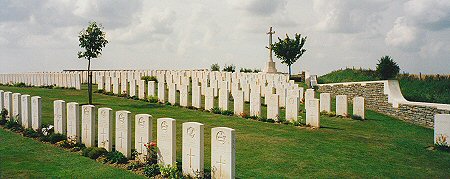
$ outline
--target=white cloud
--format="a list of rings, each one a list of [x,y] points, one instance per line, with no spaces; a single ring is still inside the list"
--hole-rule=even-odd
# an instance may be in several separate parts
[[[394,46],[394,47],[407,48],[418,47],[415,45],[420,44],[419,37],[419,30],[415,27],[408,24],[407,20],[403,17],[399,17],[396,21],[394,26],[387,34],[385,40],[387,45]]]

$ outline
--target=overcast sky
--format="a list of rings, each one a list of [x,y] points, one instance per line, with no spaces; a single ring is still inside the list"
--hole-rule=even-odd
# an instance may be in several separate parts
[[[165,0],[161,1],[113,0],[0,0],[0,73],[38,71],[59,71],[65,69],[85,69],[88,61],[76,58],[79,50],[78,33],[87,26],[89,21],[96,21],[104,26],[109,41],[100,58],[93,60],[93,69],[195,69],[208,68],[212,63],[233,64],[239,67],[264,69],[268,56],[267,46],[268,42],[267,31],[271,25],[276,32],[275,37],[283,37],[287,34],[299,33],[308,37],[305,47],[307,51],[293,67],[293,71],[309,70],[312,74],[323,74],[333,70],[352,66],[374,69],[378,59],[382,56],[389,55],[397,61],[403,71],[411,73],[450,73],[450,0],[293,0],[197,0],[183,1]],[[278,70],[287,72],[287,67],[274,57]]]

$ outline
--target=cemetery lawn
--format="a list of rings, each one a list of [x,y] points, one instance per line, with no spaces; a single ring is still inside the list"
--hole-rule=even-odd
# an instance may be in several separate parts
[[[121,110],[129,110],[133,115],[141,113],[151,114],[154,119],[153,135],[156,139],[156,119],[162,117],[170,117],[177,120],[177,161],[181,163],[181,128],[183,122],[199,122],[205,124],[205,170],[210,172],[210,164],[211,128],[221,126],[230,127],[236,129],[237,142],[236,157],[236,177],[241,178],[297,178],[301,177],[322,178],[348,177],[357,178],[378,178],[382,177],[397,178],[450,178],[450,153],[429,149],[433,144],[433,130],[412,124],[371,111],[366,112],[368,120],[362,121],[332,117],[321,116],[321,129],[310,129],[288,125],[267,123],[229,116],[220,115],[173,106],[169,106],[93,93],[96,107],[111,107],[114,111]],[[67,152],[52,146],[11,134],[0,129],[0,175],[6,178],[19,176],[71,176],[87,176],[91,177],[100,176],[114,176],[114,178],[129,178],[128,172],[105,166],[73,153]],[[57,89],[31,88],[23,88],[0,86],[1,90],[41,96],[43,104],[43,124],[53,124],[53,101],[58,99],[85,104],[87,100],[87,93],[85,89],[81,91]],[[21,144],[31,143],[33,148]],[[134,131],[134,116],[132,127]],[[46,157],[55,155],[59,157]],[[266,108],[262,108],[264,114]],[[304,113],[300,113],[304,119]],[[248,112],[248,103],[246,108]]]
[[[133,178],[140,177],[131,172],[125,170],[107,166],[85,157],[78,154],[65,151],[50,144],[45,144],[33,139],[24,137],[20,135],[0,128],[0,178]]]

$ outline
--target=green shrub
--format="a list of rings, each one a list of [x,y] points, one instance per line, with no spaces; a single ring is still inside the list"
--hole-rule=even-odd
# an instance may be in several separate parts
[[[242,68],[240,68],[240,72],[247,73],[251,73],[254,71],[252,69]]]
[[[232,116],[234,115],[234,112],[230,110],[224,110],[220,113],[223,115]]]
[[[385,57],[380,57],[382,58],[378,61],[379,63],[377,64],[376,71],[377,73],[381,79],[390,79],[395,78],[398,74],[400,70],[400,68],[396,62],[389,56],[383,56]]]
[[[6,124],[7,121],[6,120],[8,113],[8,111],[4,108],[2,108],[0,115],[1,119],[0,117],[0,125],[2,125]]]
[[[83,156],[88,157],[92,159],[97,159],[99,157],[108,153],[106,149],[97,147],[90,147],[86,148],[82,150],[82,154]]]
[[[34,129],[28,128],[23,131],[23,136],[27,137],[36,138],[40,137],[42,134],[33,130]]]
[[[127,167],[127,170],[136,170],[141,167],[143,166],[143,164],[137,161],[138,162],[134,162],[130,163]]]
[[[268,120],[267,118],[267,122],[271,123],[275,123],[276,121],[273,119],[269,118]]]
[[[255,69],[254,68],[253,73],[258,73],[262,71],[259,69]]]
[[[50,134],[48,137],[48,142],[52,143],[53,144],[57,143],[58,142],[62,141],[66,139],[66,136],[62,134],[56,133],[52,133],[54,134]]]
[[[5,128],[10,129],[12,131],[16,131],[18,132],[23,131],[23,127],[18,123],[16,118],[12,117],[14,118],[10,118],[5,124]]]
[[[149,102],[152,103],[158,103],[158,97],[154,96],[149,96],[148,99]]]
[[[269,120],[265,117],[259,117],[258,120],[263,122],[267,122]]]
[[[106,155],[106,157],[105,162],[109,162],[114,163],[123,164],[128,162],[128,160],[121,152],[115,151],[111,151],[113,152],[108,152]]]
[[[93,93],[98,93],[102,94],[106,92],[102,89],[100,89],[96,91]]]
[[[27,87],[27,85],[25,83],[21,82],[22,83],[16,83],[12,85],[15,87]]]
[[[149,177],[154,177],[160,174],[161,172],[160,173],[160,168],[158,164],[151,164],[153,165],[148,165],[144,167],[144,172],[143,172],[145,176],[151,178]]]
[[[235,72],[235,70],[236,66],[232,64],[230,65],[225,65],[223,69],[223,71],[228,72]]]
[[[213,107],[215,108],[210,109],[211,112],[215,114],[221,114],[222,112],[223,111],[219,108],[217,107]]]
[[[361,116],[357,115],[351,115],[351,118],[355,120],[364,120]]]
[[[162,176],[166,178],[176,179],[181,177],[182,176],[181,173],[176,166],[177,165],[173,166],[170,165],[166,166],[160,166],[160,171]]]
[[[220,71],[220,67],[218,63],[214,63],[216,64],[212,64],[210,68],[212,72],[213,71]]]

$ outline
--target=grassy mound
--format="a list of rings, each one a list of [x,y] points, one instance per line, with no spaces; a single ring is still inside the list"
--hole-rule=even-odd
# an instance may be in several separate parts
[[[441,76],[437,75],[433,76],[425,76],[420,79],[416,75],[402,74],[397,77],[397,79],[399,82],[401,90],[403,95],[407,100],[421,102],[426,102],[439,103],[450,104],[450,76]],[[334,71],[328,74],[319,77],[318,79],[319,83],[331,83],[348,82],[369,81],[380,80],[380,79],[373,70],[359,69],[351,69],[347,69]]]

